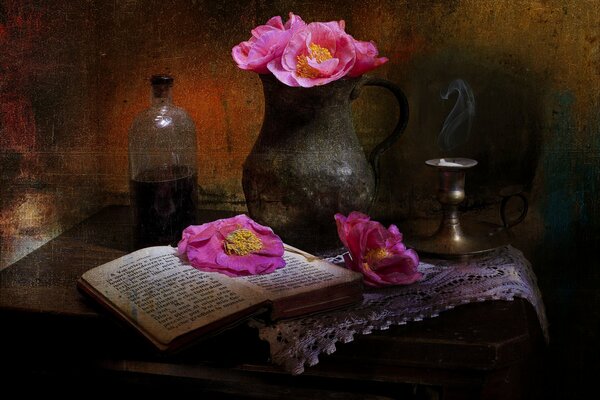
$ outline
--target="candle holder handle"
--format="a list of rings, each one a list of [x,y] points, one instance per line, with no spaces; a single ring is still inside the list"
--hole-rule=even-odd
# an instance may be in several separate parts
[[[503,226],[506,229],[512,228],[522,222],[525,218],[528,212],[528,199],[521,193],[517,193],[502,197],[500,208],[500,215]],[[515,218],[513,220],[509,220],[507,213],[507,207],[511,199],[516,198],[520,199],[522,206],[520,214]]]

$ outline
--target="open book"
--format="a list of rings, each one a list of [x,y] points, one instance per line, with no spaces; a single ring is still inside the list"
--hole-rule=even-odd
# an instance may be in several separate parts
[[[192,343],[199,338],[234,325],[249,317],[261,314],[273,320],[297,316],[347,305],[360,300],[362,296],[362,275],[324,261],[302,251],[286,245],[284,257],[286,266],[270,274],[239,277],[229,277],[219,273],[199,271],[180,259],[175,248],[164,246],[144,248],[92,269],[83,274],[77,283],[78,288],[140,332],[161,351],[175,351]]]

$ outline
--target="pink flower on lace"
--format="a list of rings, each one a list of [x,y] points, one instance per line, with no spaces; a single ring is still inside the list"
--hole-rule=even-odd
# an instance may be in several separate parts
[[[267,64],[275,58],[280,57],[293,32],[306,25],[299,16],[290,13],[288,22],[284,25],[280,16],[273,17],[264,25],[260,25],[252,30],[252,37],[247,41],[242,42],[232,49],[232,57],[241,69],[253,71],[259,73],[268,73]]]
[[[378,52],[377,48],[373,42],[360,41],[353,38],[354,45],[356,53],[356,60],[352,69],[348,72],[348,76],[352,77],[356,77],[370,71],[387,62],[389,58],[383,57],[378,57]]]
[[[345,256],[346,267],[363,274],[365,284],[372,286],[404,285],[413,283],[421,279],[422,275],[417,269],[419,258],[415,251],[407,248],[402,242],[402,235],[396,226],[392,225],[386,230],[379,222],[371,221],[369,216],[358,212],[351,212],[348,217],[336,213],[335,218],[340,239],[350,253]]]
[[[182,239],[178,245],[178,251],[181,256],[185,255],[192,266],[200,270],[211,272],[220,272],[230,276],[239,276],[270,273],[277,269],[286,266],[283,258],[284,250],[282,241],[270,228],[257,223],[245,215],[239,215],[231,218],[223,219],[201,225],[193,225],[186,228],[182,234]]]
[[[326,84],[344,76],[353,68],[356,57],[355,48],[352,37],[344,32],[344,21],[323,23],[319,22],[311,23],[293,33],[280,58],[275,58],[268,63],[268,68],[280,81],[289,86],[311,87]]]

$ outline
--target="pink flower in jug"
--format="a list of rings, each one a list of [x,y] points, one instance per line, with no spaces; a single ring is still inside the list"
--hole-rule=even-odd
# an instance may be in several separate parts
[[[240,68],[264,74],[271,72],[280,82],[293,87],[310,87],[322,85],[346,77],[357,77],[376,68],[389,60],[385,57],[378,57],[378,51],[374,43],[357,40],[345,32],[345,21],[314,22],[307,25],[299,16],[290,13],[290,18],[284,26],[280,17],[273,17],[265,25],[261,25],[252,30],[252,38],[233,47],[232,56]]]
[[[373,42],[359,41],[353,38],[356,55],[356,60],[353,68],[349,71],[348,76],[353,77],[359,76],[369,71],[374,69],[388,61],[388,58],[384,57],[378,57],[378,50]]]
[[[247,41],[242,42],[232,49],[232,57],[241,69],[253,71],[259,73],[268,73],[267,64],[272,60],[280,57],[293,32],[306,25],[299,16],[290,13],[288,22],[284,25],[280,16],[273,17],[264,25],[260,25],[252,30],[252,37]]]
[[[257,223],[245,215],[239,215],[231,218],[222,219],[200,225],[193,225],[188,227],[183,231],[181,240],[178,245],[178,253],[187,259],[192,266],[200,270],[211,272],[218,272],[231,276],[239,276],[270,273],[277,269],[286,266],[283,258],[284,250],[282,241],[270,228]]]
[[[378,222],[370,220],[370,217],[359,212],[352,212],[346,217],[341,214],[336,214],[335,218],[340,239],[350,253],[345,255],[346,268],[362,273],[365,284],[372,286],[404,285],[413,283],[421,279],[422,275],[418,270],[419,258],[415,251],[407,248],[402,242],[402,235],[396,226],[391,224],[387,230]]]
[[[280,58],[273,59],[268,65],[269,69],[277,79],[289,86],[295,86],[310,87],[325,84],[343,77],[353,68],[356,57],[356,53],[351,37],[335,23],[328,23],[314,22],[297,31],[291,38]]]

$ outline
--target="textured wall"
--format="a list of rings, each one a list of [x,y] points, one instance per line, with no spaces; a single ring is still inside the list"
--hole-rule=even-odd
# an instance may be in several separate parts
[[[0,224],[0,268],[17,259],[59,233],[98,207],[101,202],[100,176],[97,166],[99,136],[96,127],[95,95],[97,74],[92,63],[95,51],[95,10],[84,2],[54,1],[52,5],[27,1],[8,0],[0,2]]]
[[[578,384],[586,379],[585,369],[599,349],[595,339],[600,301],[596,287],[600,282],[594,250],[599,245],[600,203],[596,195],[600,173],[600,1],[496,1],[488,0],[440,1],[235,1],[181,0],[104,2],[98,0],[49,2],[2,0],[0,4],[0,185],[1,265],[12,261],[103,204],[127,202],[127,129],[134,116],[149,103],[148,77],[155,72],[170,72],[176,77],[175,102],[188,110],[198,125],[200,199],[209,207],[244,210],[240,168],[260,129],[263,109],[260,81],[253,73],[239,70],[230,59],[230,47],[249,37],[249,29],[275,15],[294,11],[308,21],[346,19],[348,32],[361,39],[373,39],[390,62],[372,74],[392,80],[404,88],[411,107],[411,119],[404,137],[382,157],[383,185],[375,213],[378,217],[398,220],[435,214],[437,207],[434,197],[435,176],[423,166],[424,159],[455,154],[477,159],[481,164],[468,176],[469,209],[491,219],[502,188],[518,184],[528,192],[532,207],[526,222],[517,228],[517,246],[524,249],[536,268],[548,307],[555,345],[551,347],[557,362],[579,367],[581,374],[573,374],[567,382]],[[470,142],[450,154],[443,153],[436,147],[436,136],[453,102],[440,100],[439,93],[454,77],[469,81],[476,95],[477,110]],[[393,126],[397,111],[390,95],[369,88],[354,105],[355,126],[365,149],[370,150]]]

